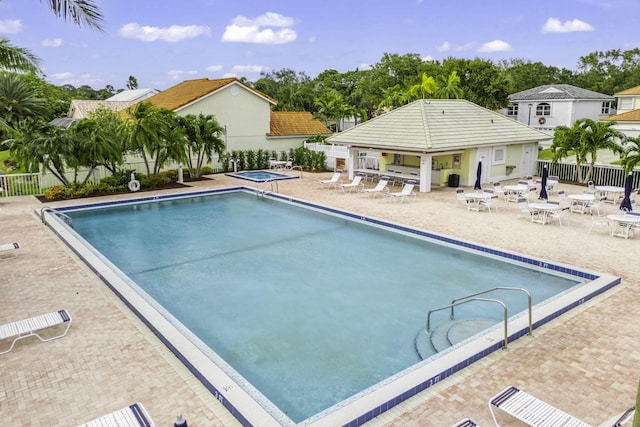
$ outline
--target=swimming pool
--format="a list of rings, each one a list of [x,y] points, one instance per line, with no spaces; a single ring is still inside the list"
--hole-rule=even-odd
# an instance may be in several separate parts
[[[226,173],[225,175],[250,181],[255,182],[262,182],[278,180],[294,179],[298,177],[281,173],[274,172],[268,171],[258,170],[256,171],[246,171]]]
[[[71,217],[75,227],[104,254],[73,244],[74,249],[86,260],[97,258],[91,265],[123,298],[157,330],[161,329],[170,347],[202,376],[204,372],[216,371],[213,375],[204,375],[211,388],[238,417],[250,423],[262,424],[267,416],[277,425],[318,425],[359,424],[501,346],[500,325],[484,337],[480,347],[477,339],[445,352],[451,364],[443,370],[441,358],[421,362],[413,347],[413,337],[423,328],[427,309],[442,305],[442,301],[423,302],[413,309],[393,298],[406,294],[418,300],[419,284],[431,280],[431,275],[420,275],[420,260],[410,258],[437,240],[445,258],[432,261],[446,276],[462,264],[485,253],[480,264],[473,264],[466,281],[477,281],[478,273],[501,257],[502,270],[519,270],[526,264],[531,276],[543,276],[552,281],[569,279],[572,295],[561,290],[554,303],[537,309],[536,323],[541,324],[570,307],[617,283],[615,278],[608,278],[452,239],[279,196],[264,199],[236,188],[233,193],[219,190],[205,214],[186,216],[184,209],[202,205],[208,193],[195,193],[177,198],[161,197],[144,199],[142,204],[123,203],[103,204],[106,208],[88,215],[92,206],[63,210]],[[214,299],[205,302],[219,317],[207,324],[197,315],[194,327],[184,316],[194,311],[192,302],[183,299],[185,285],[204,282],[172,268],[182,266],[191,272],[198,272],[203,264],[212,264],[217,279]],[[324,367],[313,361],[313,367],[324,382],[320,387],[339,397],[337,402],[314,396],[320,405],[301,412],[300,390],[293,386],[294,365],[312,360],[314,353],[323,354],[322,359],[336,362]],[[361,382],[349,389],[337,380],[346,374],[338,368],[348,367],[347,371],[360,370],[362,358],[404,346],[412,351],[405,354],[387,353],[372,364],[392,369],[382,372],[366,371]],[[382,327],[360,313],[355,326],[346,327],[341,312],[351,312],[364,307],[384,324],[395,323],[399,326],[391,342],[379,342],[376,332]],[[281,346],[289,346],[289,341],[309,341],[317,345],[272,363],[272,376],[256,378],[254,370],[261,372],[268,352],[280,356]],[[266,339],[246,326],[279,320],[300,333]],[[315,248],[314,253],[306,255],[303,271],[294,271],[273,253],[277,246],[287,248],[289,254],[304,253],[305,247]],[[325,285],[312,284],[313,272],[320,266],[329,265],[333,271],[343,259],[349,259],[355,277],[344,272],[324,271]],[[129,255],[143,239],[163,234],[163,245],[155,241],[153,253],[141,259]],[[377,243],[369,243],[370,223],[387,238],[406,240],[408,248],[390,247],[387,240]],[[290,307],[302,303],[284,299],[289,293],[307,296],[301,309],[309,319],[292,319]],[[217,340],[228,331],[232,343],[201,346],[202,334],[212,333]],[[522,335],[526,329],[525,315],[516,317],[509,325],[511,337]],[[214,228],[231,231],[229,247],[223,249],[218,237],[202,231]],[[160,212],[164,219],[155,226],[143,219],[144,228],[136,222],[145,212]],[[241,210],[255,215],[241,225],[219,221],[224,213],[237,220]],[[51,225],[66,239],[85,240],[74,236],[71,230],[54,221]],[[244,305],[256,318],[235,319],[238,305]],[[250,362],[248,367],[227,366],[240,357],[231,353],[242,353]],[[318,316],[313,314],[321,296],[328,296],[330,302]],[[318,323],[333,331],[329,339],[317,335]],[[166,274],[170,278],[161,288],[146,287]],[[393,273],[387,279],[379,276],[389,267],[397,266],[403,274]],[[216,301],[224,293],[237,293],[236,302]],[[139,239],[114,240],[118,227],[125,236],[139,235]],[[271,387],[283,384],[289,387],[275,399]],[[406,271],[415,277],[418,288],[407,288]],[[196,222],[194,234],[185,234],[184,223]],[[96,243],[92,231],[106,231],[107,237]],[[257,271],[255,250],[259,250],[264,265]],[[276,301],[264,308],[265,296],[276,296]],[[344,285],[352,281],[360,284],[347,292]],[[247,254],[229,263],[229,254]],[[163,261],[163,250],[171,254],[171,262]],[[345,244],[337,244],[342,236],[351,231]],[[323,292],[314,295],[309,292],[323,285]],[[380,293],[386,288],[395,287],[391,295]],[[261,284],[259,289],[247,288],[247,283]],[[215,249],[213,253],[203,253],[202,246]],[[221,202],[229,198],[238,199],[230,205]],[[305,206],[303,218],[298,218],[300,206]],[[327,246],[321,246],[321,236],[328,238]],[[83,225],[83,218],[99,218]],[[377,279],[387,286],[373,287]],[[483,288],[490,287],[490,281],[478,284]],[[236,278],[240,273],[249,275],[244,279]],[[389,301],[392,308],[379,306]],[[202,272],[202,276],[211,277],[211,272]],[[199,288],[199,296],[209,292]],[[200,360],[204,353],[210,362]],[[164,307],[173,300],[175,307]],[[117,216],[111,211],[119,205]],[[275,314],[266,310],[275,307]],[[211,328],[210,324],[225,326]]]

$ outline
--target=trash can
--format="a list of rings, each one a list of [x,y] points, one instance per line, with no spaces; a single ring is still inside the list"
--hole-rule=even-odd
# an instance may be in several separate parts
[[[448,177],[448,186],[451,187],[457,187],[459,186],[460,176],[457,174],[450,174]]]

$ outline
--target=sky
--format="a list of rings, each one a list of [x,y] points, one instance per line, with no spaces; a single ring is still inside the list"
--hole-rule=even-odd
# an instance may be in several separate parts
[[[108,85],[124,90],[130,76],[135,76],[139,88],[166,89],[185,80],[204,78],[243,77],[254,83],[262,73],[290,69],[313,78],[325,70],[334,69],[341,73],[369,68],[380,61],[385,54],[416,54],[425,60],[442,60],[449,57],[498,61],[519,58],[576,71],[581,57],[595,51],[626,50],[640,47],[640,0],[437,0],[178,0],[95,0],[104,17],[104,32],[78,27],[54,16],[44,0],[0,0],[0,38],[9,39],[13,45],[28,49],[39,58],[47,81],[58,86],[68,84],[103,89]]]

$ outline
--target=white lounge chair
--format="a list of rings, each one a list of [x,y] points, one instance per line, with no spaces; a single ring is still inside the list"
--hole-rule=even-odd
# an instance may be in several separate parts
[[[398,198],[399,202],[402,203],[405,198],[409,196],[416,197],[416,193],[413,190],[417,182],[413,180],[408,180],[404,185],[400,192],[391,192],[385,193],[385,196]]]
[[[20,247],[18,243],[14,242],[15,243],[4,244],[0,245],[0,259],[4,259],[15,256],[17,255],[18,251],[17,251]]]
[[[468,418],[466,418],[461,420],[452,426],[453,427],[477,427],[477,425],[475,422]]]
[[[364,193],[368,195],[367,196],[371,195],[375,198],[377,194],[381,194],[385,192],[388,192],[389,190],[387,186],[389,184],[390,178],[385,176],[381,177],[376,186],[377,187],[366,189],[360,191]]]
[[[357,174],[354,178],[351,183],[339,184],[338,186],[344,193],[345,189],[348,189],[350,193],[354,188],[364,188],[364,184],[362,183],[361,182],[364,176],[364,174]]]
[[[338,171],[334,173],[331,179],[325,180],[320,180],[316,181],[320,184],[321,189],[325,187],[325,185],[329,188],[333,187],[336,188],[340,181],[342,176],[342,173]]]
[[[67,334],[72,322],[71,315],[65,309],[41,315],[27,319],[9,323],[0,326],[0,341],[7,339],[14,338],[8,350],[0,352],[0,354],[4,354],[10,352],[18,340],[31,336],[35,336],[44,342],[49,341],[63,337]],[[66,324],[66,327],[61,334],[48,338],[44,338],[37,333],[40,331],[54,327]]]
[[[530,426],[537,427],[569,426],[576,427],[591,427],[590,425],[533,396],[522,391],[511,385],[489,400],[489,408],[495,424],[499,427],[494,411],[494,407],[499,409],[514,417]],[[631,419],[635,411],[633,407],[613,418],[601,427],[617,427],[621,426]]]
[[[81,427],[154,427],[155,424],[147,412],[142,403],[138,402],[131,405],[78,426]]]

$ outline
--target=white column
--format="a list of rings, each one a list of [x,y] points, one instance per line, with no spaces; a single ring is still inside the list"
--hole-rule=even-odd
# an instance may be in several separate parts
[[[431,176],[432,154],[422,154],[420,157],[420,183],[419,192],[431,192]]]
[[[349,179],[353,180],[355,173],[354,171],[357,157],[358,155],[359,150],[354,148],[349,147],[348,152],[348,156],[346,160],[346,165]]]

